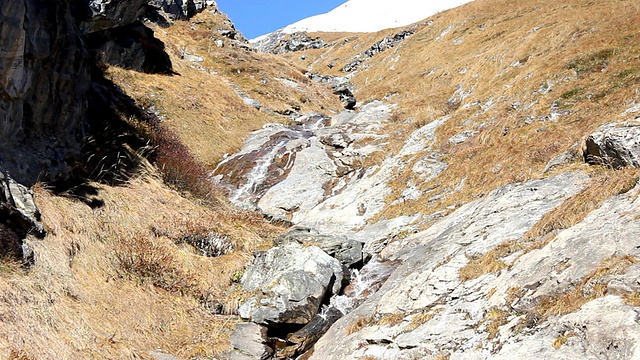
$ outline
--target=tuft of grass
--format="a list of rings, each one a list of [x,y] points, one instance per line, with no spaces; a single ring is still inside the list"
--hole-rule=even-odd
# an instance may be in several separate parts
[[[375,318],[372,314],[371,316],[365,317],[361,317],[357,320],[345,328],[345,333],[346,335],[350,335],[355,333],[365,328],[374,324],[375,324]]]
[[[499,333],[499,328],[507,323],[508,316],[508,312],[504,310],[496,308],[493,308],[486,312],[480,325],[484,324],[486,327],[486,331],[490,340],[495,338]]]
[[[624,303],[631,306],[638,307],[640,306],[640,292],[636,291],[637,292],[623,294],[623,297]]]
[[[554,296],[541,299],[538,303],[533,312],[540,321],[544,321],[552,316],[559,316],[568,314],[577,310],[586,303],[597,298],[605,296],[607,292],[606,276],[611,275],[616,275],[623,274],[628,267],[638,262],[638,259],[630,256],[621,256],[619,257],[612,257],[604,260],[598,265],[597,269],[586,277],[574,288]]]
[[[396,313],[394,314],[386,314],[380,318],[380,319],[377,323],[378,325],[383,326],[387,326],[392,327],[398,325],[403,321],[405,317],[405,313]]]
[[[141,280],[143,282],[149,282],[156,286],[165,290],[177,292],[181,294],[188,294],[192,293],[198,289],[198,284],[196,275],[181,264],[172,250],[156,239],[149,239],[145,235],[137,233],[131,236],[123,237],[116,241],[115,246],[115,258],[119,266],[123,273]]]
[[[560,336],[555,339],[553,344],[552,345],[556,350],[563,346],[571,337],[579,336],[576,332],[570,331],[565,334]]]
[[[486,274],[500,271],[508,266],[502,261],[500,259],[519,251],[522,249],[522,245],[517,242],[509,242],[500,245],[486,253],[476,258],[470,258],[468,263],[458,271],[459,279],[464,282],[469,280],[474,279]]]
[[[595,72],[604,72],[609,64],[609,60],[618,52],[616,49],[608,48],[600,50],[593,53],[581,56],[571,61],[566,67],[575,71],[578,76],[582,76],[586,73]]]
[[[596,209],[606,200],[616,195],[624,194],[633,188],[637,183],[640,172],[636,169],[609,171],[602,169],[596,169],[588,186],[579,193],[565,200],[561,205],[544,215],[523,237],[528,240],[540,240],[546,235],[554,231],[568,228],[578,223],[591,212]],[[529,250],[540,248],[547,243],[538,241],[532,244]],[[551,240],[550,237],[545,240]]]
[[[416,314],[411,318],[411,322],[405,327],[404,331],[410,332],[416,329],[420,326],[428,322],[434,318],[442,309],[442,308],[438,309],[432,309],[429,311]]]

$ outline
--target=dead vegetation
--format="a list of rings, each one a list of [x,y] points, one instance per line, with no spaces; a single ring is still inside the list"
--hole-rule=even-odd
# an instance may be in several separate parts
[[[27,271],[6,261],[2,263],[0,294],[0,313],[4,319],[0,332],[0,355],[18,358],[56,359],[61,358],[149,358],[147,351],[159,349],[183,358],[206,358],[226,350],[228,337],[237,321],[235,317],[216,313],[233,314],[243,293],[234,289],[233,277],[250,259],[252,251],[270,246],[272,238],[282,231],[253,214],[222,208],[213,209],[164,186],[155,176],[132,180],[127,186],[113,187],[94,184],[105,206],[94,209],[73,199],[52,195],[43,187],[36,188],[36,198],[43,214],[43,222],[50,235],[42,241],[28,239],[37,256],[36,264]],[[199,234],[204,228],[225,234],[234,245],[234,252],[216,257],[202,256],[185,244],[174,241],[190,234]]]

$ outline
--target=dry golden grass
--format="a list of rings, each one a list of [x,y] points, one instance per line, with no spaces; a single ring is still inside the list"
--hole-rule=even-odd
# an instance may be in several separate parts
[[[498,259],[497,254],[493,252],[491,252],[476,259],[472,258],[466,265],[459,270],[459,277],[462,282],[477,278],[483,275],[490,273],[499,271],[507,267],[505,263]]]
[[[508,316],[508,312],[500,309],[494,308],[486,312],[482,320],[478,325],[487,325],[485,330],[488,334],[488,339],[494,339],[499,333],[499,327],[507,323]]]
[[[539,239],[555,230],[568,228],[576,224],[592,211],[596,209],[606,200],[613,196],[625,193],[632,189],[637,183],[640,173],[637,169],[633,169],[612,171],[601,168],[592,168],[591,181],[584,190],[564,201],[561,205],[544,215],[541,220],[528,231],[525,235],[525,239],[532,240]],[[544,242],[536,241],[531,249],[544,246]],[[547,240],[551,239],[549,236]]]
[[[619,257],[614,257],[603,260],[593,272],[586,277],[574,288],[560,294],[540,300],[538,304],[533,311],[541,322],[550,317],[564,315],[576,311],[584,304],[592,300],[606,295],[607,289],[606,276],[623,274],[628,267],[638,262],[638,259],[630,256],[623,256]]]
[[[635,292],[631,293],[628,293],[623,295],[623,299],[625,304],[636,307],[640,306],[640,292]]]
[[[566,334],[562,335],[555,339],[553,344],[552,345],[556,350],[563,346],[571,337],[579,336],[578,335],[578,334],[574,332],[570,331],[572,332],[567,332]]]
[[[211,357],[227,348],[229,337],[237,320],[234,316],[211,315],[202,304],[207,299],[218,299],[229,313],[242,294],[230,292],[233,274],[242,269],[251,256],[252,251],[270,246],[272,237],[283,231],[251,215],[221,208],[214,211],[167,188],[155,178],[138,178],[125,187],[96,186],[105,206],[93,210],[79,201],[49,194],[42,186],[35,188],[36,200],[43,214],[43,223],[50,234],[43,240],[28,239],[36,254],[36,264],[27,272],[4,262],[0,273],[0,315],[3,319],[0,329],[0,357],[51,359],[70,358],[101,359],[150,358],[147,351],[159,349],[183,358]],[[234,253],[214,258],[202,257],[176,243],[173,239],[200,228],[207,223],[210,230],[226,234],[237,247]]]
[[[442,309],[430,309],[429,311],[416,314],[412,317],[411,321],[404,329],[404,331],[409,332],[414,330],[433,319]]]
[[[365,328],[374,324],[375,324],[375,319],[373,315],[371,316],[365,317],[361,317],[357,320],[345,328],[345,335],[350,335],[359,331]]]
[[[294,109],[301,113],[315,111],[330,113],[342,109],[339,100],[326,85],[315,83],[303,76],[304,70],[294,66],[279,57],[245,51],[229,46],[219,48],[214,44],[217,38],[229,40],[219,36],[215,29],[222,26],[221,16],[204,11],[189,21],[178,21],[169,28],[152,27],[157,37],[165,43],[176,73],[172,76],[142,73],[110,67],[106,75],[121,87],[143,107],[158,112],[170,129],[176,132],[193,153],[208,167],[216,165],[224,154],[236,151],[250,132],[269,122],[283,122],[289,119],[260,111],[245,104],[233,89],[232,84],[248,96],[257,100],[265,107],[279,111]],[[180,55],[185,52],[203,57],[205,61],[200,65],[181,60]],[[300,88],[293,88],[275,79],[288,79],[298,83]]]

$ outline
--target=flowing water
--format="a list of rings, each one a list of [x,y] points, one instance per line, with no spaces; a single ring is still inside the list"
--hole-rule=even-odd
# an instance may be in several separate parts
[[[351,282],[344,290],[342,295],[333,296],[330,301],[330,306],[336,308],[346,315],[366,300],[369,296],[377,291],[381,287],[398,265],[396,262],[381,262],[374,256],[361,270],[355,269],[351,270],[352,272]]]
[[[267,176],[269,168],[273,162],[277,154],[283,149],[286,144],[286,141],[280,141],[266,154],[257,160],[256,164],[247,176],[247,181],[241,187],[240,186],[230,198],[231,202],[237,204],[241,204],[251,199],[258,189],[258,188],[265,180]]]

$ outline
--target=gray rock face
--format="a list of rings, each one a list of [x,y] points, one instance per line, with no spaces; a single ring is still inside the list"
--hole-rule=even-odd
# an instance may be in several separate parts
[[[40,221],[40,213],[34,201],[32,193],[25,187],[15,181],[9,176],[0,171],[0,213],[4,215],[4,219],[10,221],[16,225],[26,233],[31,233],[41,237],[45,235],[45,231]]]
[[[318,311],[323,300],[332,294],[336,294],[342,289],[343,273],[342,265],[319,248],[314,246],[305,246],[295,243],[289,243],[258,254],[243,276],[242,281],[243,290],[261,292],[240,306],[239,313],[241,317],[259,323],[273,323],[306,324],[313,318]]]
[[[3,155],[0,165],[21,183],[31,183],[40,173],[59,173],[65,171],[64,158],[68,151],[79,148],[78,137],[83,131],[83,117],[87,104],[86,96],[90,79],[88,53],[82,45],[81,35],[77,27],[71,2],[51,2],[46,5],[34,0],[5,1],[0,8],[0,15],[3,19],[0,25],[0,86],[0,151]]]
[[[317,344],[311,359],[355,359],[367,356],[383,359],[433,358],[442,353],[449,353],[452,359],[483,359],[500,349],[488,337],[483,320],[498,303],[497,298],[506,299],[509,288],[519,286],[523,288],[541,279],[548,279],[553,271],[547,265],[541,266],[545,261],[564,259],[567,250],[556,247],[557,257],[547,255],[520,268],[517,260],[512,270],[496,274],[487,274],[476,279],[465,281],[461,280],[459,272],[471,259],[486,253],[502,243],[517,240],[547,212],[557,206],[566,198],[580,191],[587,178],[580,174],[563,174],[552,178],[511,185],[495,190],[483,199],[469,203],[435,224],[427,230],[389,244],[380,255],[390,259],[404,259],[404,263],[391,276],[381,289],[358,308],[337,322]],[[346,333],[346,328],[363,318],[372,318],[370,324],[350,334]],[[387,315],[401,316],[396,325],[376,325],[377,320]],[[536,269],[527,281],[514,280],[517,267],[527,274]],[[523,259],[533,252],[519,258]]]
[[[615,168],[621,168],[629,166],[636,167],[640,167],[640,122],[636,121],[604,125],[589,136],[586,143],[585,157],[588,162],[605,165]]]
[[[404,30],[391,36],[386,37],[381,40],[377,42],[364,52],[359,54],[355,56],[353,60],[342,68],[342,72],[351,72],[356,70],[360,65],[374,56],[380,53],[396,46],[406,39],[408,37],[414,34],[414,30]]]

